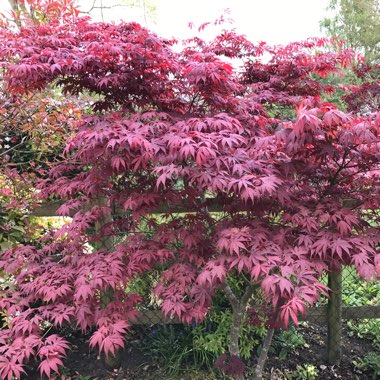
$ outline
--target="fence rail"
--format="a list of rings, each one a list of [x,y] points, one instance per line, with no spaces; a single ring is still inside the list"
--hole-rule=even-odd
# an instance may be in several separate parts
[[[342,307],[342,320],[365,319],[376,319],[380,318],[380,306],[360,306],[356,307]],[[134,325],[169,324],[176,324],[181,322],[174,318],[166,318],[158,308],[153,310],[143,310],[138,318],[131,323]],[[302,321],[317,323],[322,322],[327,324],[328,316],[328,306],[321,306],[313,309],[309,309],[305,316],[301,315],[299,319]]]

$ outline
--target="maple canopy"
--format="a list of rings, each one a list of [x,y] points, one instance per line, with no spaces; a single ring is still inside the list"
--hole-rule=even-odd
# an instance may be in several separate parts
[[[58,211],[59,215],[73,215],[72,222],[46,236],[36,245],[26,245],[2,252],[0,269],[14,277],[14,282],[0,300],[0,307],[7,313],[9,327],[0,332],[0,378],[18,377],[31,357],[36,356],[40,362],[40,372],[48,376],[59,370],[69,344],[56,334],[45,338],[42,321],[58,326],[75,323],[84,330],[95,327],[89,344],[109,355],[119,351],[141,297],[128,291],[132,279],[158,267],[164,268],[154,292],[160,300],[164,314],[188,322],[202,320],[211,306],[216,289],[225,289],[229,276],[244,274],[247,282],[261,287],[278,325],[286,326],[317,301],[326,288],[319,280],[324,272],[352,264],[365,279],[377,278],[380,266],[378,218],[379,200],[379,140],[380,114],[375,112],[365,116],[343,112],[323,100],[323,95],[334,91],[333,85],[323,85],[319,78],[350,65],[354,58],[349,50],[328,51],[330,40],[314,39],[273,48],[264,43],[254,44],[232,31],[224,31],[209,43],[196,38],[185,41],[181,49],[172,49],[176,41],[163,39],[136,23],[106,24],[80,18],[62,24],[24,26],[18,31],[1,29],[0,56],[7,93],[17,96],[38,92],[50,86],[60,88],[65,95],[93,95],[92,111],[83,116],[78,132],[68,139],[63,157],[39,186],[41,198],[65,200]],[[104,293],[112,296],[105,302]]]

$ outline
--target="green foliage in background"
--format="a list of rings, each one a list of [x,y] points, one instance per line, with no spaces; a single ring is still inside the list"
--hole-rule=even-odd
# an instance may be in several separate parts
[[[330,0],[328,10],[333,13],[331,17],[324,18],[320,23],[321,28],[330,36],[336,36],[345,40],[348,47],[363,54],[369,63],[379,62],[380,58],[380,5],[378,0]]]
[[[380,319],[363,319],[359,320],[351,320],[346,322],[349,328],[349,335],[355,335],[360,338],[371,340],[373,346],[376,351],[367,353],[364,357],[353,362],[358,369],[372,373],[374,379],[380,378]],[[380,305],[380,283],[372,281],[368,283],[360,280],[357,275],[345,269],[346,273],[342,272],[345,280],[343,288],[343,296],[342,296],[344,305],[349,306],[374,305]]]
[[[141,348],[145,354],[153,359],[160,367],[167,379],[171,378],[188,371],[212,370],[215,360],[221,355],[228,352],[230,341],[230,333],[232,314],[229,303],[223,293],[219,293],[214,301],[214,305],[204,322],[197,325],[186,326],[178,325],[166,325],[153,327],[149,335],[142,340]],[[266,332],[264,322],[257,326],[247,323],[242,326],[239,340],[241,356],[246,360],[250,359],[254,354]],[[151,277],[141,277],[131,285],[131,289],[141,294],[145,294],[157,278]],[[243,292],[244,278],[238,275],[229,277],[229,282],[236,293]],[[259,298],[260,294],[255,295]]]
[[[141,341],[141,348],[145,355],[149,357],[158,364],[166,378],[172,378],[185,371],[192,370],[199,370],[203,368],[211,368],[215,359],[214,356],[206,351],[199,350],[195,346],[193,338],[193,332],[191,327],[176,325],[159,325],[153,328],[148,336]]]
[[[332,74],[330,73],[323,78],[319,77],[318,81],[325,85],[330,84],[336,86],[333,92],[329,93],[322,93],[322,99],[327,102],[334,104],[337,108],[345,112],[347,111],[347,104],[344,100],[344,96],[347,92],[344,90],[344,86],[351,85],[360,85],[362,81],[358,77],[351,69],[347,69],[343,71],[343,75]]]
[[[373,281],[367,282],[360,280],[357,274],[347,268],[343,272],[343,283],[342,298],[344,306],[357,306],[376,305],[380,305],[380,283]]]
[[[285,360],[290,354],[294,354],[297,350],[309,347],[305,340],[301,332],[299,332],[295,327],[291,327],[287,330],[283,330],[274,338],[273,347],[278,353],[278,358],[281,360]]]
[[[197,350],[206,352],[212,355],[215,359],[224,353],[228,353],[228,348],[230,341],[230,328],[232,320],[232,312],[229,310],[221,310],[213,309],[205,323],[196,326],[193,331],[194,346]],[[253,352],[258,346],[265,334],[266,330],[264,326],[255,326],[248,324],[244,324],[241,329],[239,339],[239,345],[242,358],[247,360],[252,356]]]
[[[342,289],[342,301],[344,307],[363,306],[372,305],[380,305],[380,283],[373,280],[366,282],[365,280],[361,280],[356,272],[351,267],[344,267],[342,275],[343,280]],[[327,298],[322,296],[321,302],[318,303],[318,306],[327,305]],[[326,286],[328,282],[327,275],[325,275],[322,281]]]
[[[354,365],[360,370],[368,371],[368,372],[372,373],[372,378],[373,380],[378,379],[380,378],[380,353],[378,352],[370,352],[363,358],[356,361],[353,361]]]
[[[352,320],[354,321],[348,321],[348,325],[351,331],[351,335],[354,334],[361,338],[365,338],[371,340],[375,348],[380,351],[380,319],[363,319],[358,321]]]

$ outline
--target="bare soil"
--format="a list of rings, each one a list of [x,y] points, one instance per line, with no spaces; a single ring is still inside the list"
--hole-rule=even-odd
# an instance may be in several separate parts
[[[374,379],[370,373],[360,372],[352,362],[364,356],[373,349],[371,342],[365,339],[361,339],[348,333],[347,328],[343,332],[342,361],[340,365],[328,366],[326,358],[326,340],[327,332],[326,327],[310,323],[307,327],[300,327],[308,347],[287,356],[286,360],[281,360],[277,357],[275,352],[270,353],[265,371],[265,379],[275,380],[280,379],[287,379],[286,375],[295,370],[297,365],[312,364],[318,368],[319,373],[318,380],[338,379],[347,380],[369,380]],[[97,352],[89,350],[88,341],[89,337],[68,331],[66,337],[72,345],[72,350],[65,361],[66,368],[62,376],[56,379],[68,380],[167,380],[156,363],[154,363],[138,349],[141,332],[133,334],[129,341],[126,349],[121,355],[120,363],[116,365],[116,369],[109,368],[106,363],[104,357],[100,357]],[[197,374],[183,374],[177,380],[209,380],[216,379],[215,375],[204,373]],[[29,375],[24,379],[36,380],[40,378],[36,367],[30,367]],[[254,357],[251,362],[254,363]]]
[[[348,329],[344,328],[342,335],[342,359],[340,365],[329,366],[327,363],[327,327],[309,323],[308,328],[302,327],[299,328],[302,332],[308,346],[292,355],[290,355],[283,361],[281,361],[273,355],[269,358],[266,368],[267,378],[272,380],[279,379],[284,379],[283,374],[290,370],[295,370],[297,365],[312,364],[317,367],[319,374],[318,379],[323,380],[337,379],[350,380],[371,380],[373,375],[358,370],[354,365],[353,361],[363,358],[367,353],[374,350],[370,341],[358,337],[349,333]]]

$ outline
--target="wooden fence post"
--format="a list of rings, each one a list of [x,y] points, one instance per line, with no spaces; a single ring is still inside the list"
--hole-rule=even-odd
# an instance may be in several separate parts
[[[328,324],[328,343],[327,348],[328,364],[333,365],[340,364],[342,352],[341,350],[342,332],[342,271],[336,272],[331,271],[328,277],[328,285],[330,289],[330,296],[328,302],[328,308],[327,312],[328,316],[327,320]]]

